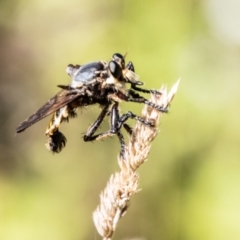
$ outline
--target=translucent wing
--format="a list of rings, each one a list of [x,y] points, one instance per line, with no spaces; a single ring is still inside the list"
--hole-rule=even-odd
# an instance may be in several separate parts
[[[81,66],[79,65],[75,65],[69,64],[66,70],[68,74],[72,77],[72,81],[69,86],[58,85],[63,89],[52,98],[45,104],[36,112],[18,126],[15,133],[20,133],[30,126],[44,118],[50,114],[65,106],[84,93],[84,89],[83,85],[92,84],[95,78],[99,76],[99,71],[103,71],[106,66],[103,62],[92,62]]]
[[[72,92],[64,89],[59,92],[46,103],[36,112],[18,126],[16,130],[16,133],[19,133],[23,131],[27,128],[44,118],[52,113],[65,106],[81,95],[81,92],[82,91],[70,93]]]

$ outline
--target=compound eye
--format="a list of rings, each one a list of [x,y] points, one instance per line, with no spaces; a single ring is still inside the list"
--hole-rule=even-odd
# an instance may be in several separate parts
[[[113,54],[112,58],[114,59],[112,60],[120,59],[124,59],[124,57],[119,53],[115,53],[116,54]]]
[[[119,53],[115,53],[114,55],[113,53],[112,60],[118,62],[122,68],[125,68],[125,61],[124,57],[120,54]]]
[[[122,70],[118,64],[114,61],[110,61],[109,64],[109,69],[114,78],[119,79],[121,77],[122,71]]]

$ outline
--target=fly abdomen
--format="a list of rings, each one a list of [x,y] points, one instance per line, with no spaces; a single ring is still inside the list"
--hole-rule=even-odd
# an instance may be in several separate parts
[[[56,111],[53,115],[46,130],[45,135],[53,135],[53,133],[59,129],[61,122],[67,119],[68,119],[69,114],[68,113],[68,106],[64,106],[66,107],[63,107]]]
[[[73,108],[70,112],[71,114],[69,115],[69,110],[68,106],[65,106],[56,111],[53,115],[46,130],[45,135],[49,136],[48,137],[48,139],[46,145],[45,145],[47,149],[53,152],[58,153],[65,147],[67,139],[66,138],[59,130],[59,129],[61,122],[66,121],[68,121],[69,116],[74,116],[73,115]]]
[[[54,153],[58,153],[65,147],[67,139],[66,138],[61,132],[57,130],[57,131],[54,132],[53,135],[49,135],[49,137],[46,144],[45,143],[46,148]]]

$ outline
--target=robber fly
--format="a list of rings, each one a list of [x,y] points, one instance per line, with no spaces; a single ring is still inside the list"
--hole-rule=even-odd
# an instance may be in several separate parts
[[[59,153],[66,144],[66,138],[59,130],[60,124],[70,118],[75,117],[77,108],[96,104],[100,104],[101,113],[93,124],[91,124],[84,136],[84,141],[92,141],[102,139],[109,136],[117,135],[120,141],[121,147],[121,155],[124,155],[125,144],[123,136],[120,131],[123,126],[130,135],[132,132],[131,127],[125,122],[130,118],[141,122],[146,125],[152,127],[151,123],[136,115],[130,112],[120,115],[119,110],[119,103],[122,101],[142,103],[146,104],[162,112],[167,112],[167,109],[153,103],[136,93],[136,91],[145,93],[162,94],[155,90],[149,90],[138,87],[143,84],[135,73],[133,64],[130,61],[125,67],[125,57],[118,53],[112,55],[112,60],[108,62],[102,61],[93,62],[83,65],[75,65],[69,64],[66,70],[71,79],[70,85],[57,85],[62,89],[36,112],[18,126],[15,133],[20,133],[38,121],[53,113],[52,117],[45,133],[48,137],[46,146],[50,151]],[[110,130],[99,134],[94,135],[104,119],[108,114],[110,117]],[[130,88],[126,88],[127,84],[130,84]]]

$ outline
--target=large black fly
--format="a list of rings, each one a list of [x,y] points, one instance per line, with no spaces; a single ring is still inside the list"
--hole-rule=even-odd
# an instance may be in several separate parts
[[[117,135],[120,141],[121,149],[120,153],[123,157],[125,147],[124,138],[120,131],[123,126],[130,135],[132,131],[131,128],[126,122],[129,118],[139,121],[148,126],[152,127],[151,123],[136,115],[130,111],[121,115],[119,112],[119,103],[122,101],[142,103],[146,104],[162,112],[167,112],[167,109],[153,103],[138,94],[136,91],[145,93],[162,94],[155,90],[148,90],[137,86],[142,85],[135,73],[133,64],[130,61],[125,67],[125,57],[118,53],[112,55],[112,60],[108,62],[102,61],[93,62],[83,65],[68,65],[66,70],[68,74],[72,79],[69,85],[57,85],[62,89],[36,112],[18,126],[15,133],[19,133],[49,115],[53,113],[52,117],[45,133],[48,137],[46,147],[53,152],[59,153],[66,144],[66,138],[59,130],[60,124],[65,121],[68,121],[70,117],[75,117],[77,108],[95,104],[99,104],[101,109],[100,114],[94,123],[90,125],[87,131],[83,137],[84,141],[92,141],[102,139],[109,136]],[[106,115],[110,115],[110,129],[106,132],[94,135],[102,122]],[[127,84],[131,85],[127,89]]]

